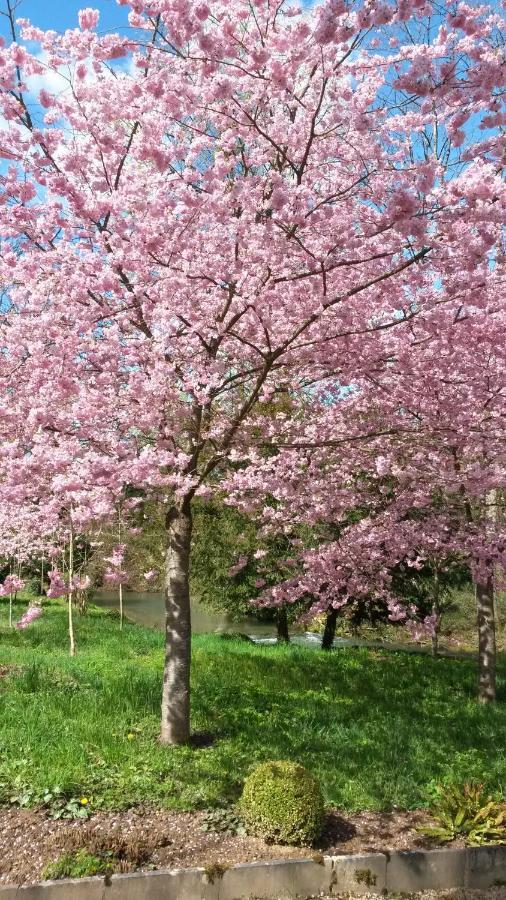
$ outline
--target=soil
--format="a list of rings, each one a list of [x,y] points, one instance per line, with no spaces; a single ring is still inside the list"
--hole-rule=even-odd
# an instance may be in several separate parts
[[[414,893],[398,892],[392,892],[388,894],[389,900],[506,900],[506,887],[496,887],[484,890],[472,889],[463,889],[415,892]],[[352,895],[348,893],[341,893],[330,896],[319,895],[317,900],[356,900],[356,895]],[[378,900],[378,894],[369,894],[360,895],[361,900]],[[313,900],[313,898],[307,898],[307,900]]]
[[[181,813],[140,807],[120,812],[98,812],[86,820],[55,820],[47,817],[42,810],[0,809],[0,883],[33,883],[41,880],[46,865],[57,860],[63,853],[83,849],[100,856],[105,853],[114,857],[116,871],[128,871],[199,866],[230,865],[267,859],[311,857],[318,853],[339,854],[399,849],[411,849],[433,846],[415,829],[429,821],[426,813],[421,811],[378,813],[368,811],[343,817],[336,811],[330,812],[322,838],[316,847],[297,848],[265,843],[258,838],[202,831],[205,813]]]

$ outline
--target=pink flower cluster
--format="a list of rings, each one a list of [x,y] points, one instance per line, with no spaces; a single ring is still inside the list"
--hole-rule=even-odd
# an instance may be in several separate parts
[[[27,628],[30,624],[41,616],[43,611],[41,607],[36,605],[35,605],[27,607],[28,608],[20,620],[16,624],[16,628],[20,630]]]
[[[53,569],[48,574],[50,586],[47,592],[47,597],[54,599],[65,596],[68,592],[68,587],[62,575],[58,569]]]
[[[0,587],[0,596],[5,596],[16,593],[18,590],[22,590],[25,585],[25,581],[16,575],[8,575],[4,580],[3,584]]]

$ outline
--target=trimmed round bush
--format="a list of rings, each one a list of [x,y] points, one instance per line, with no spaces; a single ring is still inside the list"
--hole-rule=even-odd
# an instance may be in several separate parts
[[[287,761],[272,761],[261,764],[254,769],[245,782],[240,804],[241,813],[248,832],[256,835],[269,842],[289,844],[311,844],[321,835],[324,816],[324,805],[322,793],[318,782],[303,766]]]

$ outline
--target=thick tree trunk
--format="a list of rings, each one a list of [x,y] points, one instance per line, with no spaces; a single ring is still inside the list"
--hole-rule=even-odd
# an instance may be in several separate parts
[[[277,612],[277,642],[288,643],[290,639],[288,628],[288,622],[286,608],[284,607],[280,607]]]
[[[494,606],[494,594],[493,579],[490,575],[485,581],[476,581],[475,586],[475,592],[477,608],[478,639],[479,643],[478,654],[478,700],[483,703],[488,703],[496,700],[496,648]]]
[[[190,683],[191,627],[189,584],[189,570],[192,524],[191,504],[188,499],[170,509],[166,518],[167,538],[165,581],[165,661],[161,716],[161,743],[166,744],[186,744],[190,737]]]
[[[321,647],[322,650],[328,650],[332,649],[333,643],[335,636],[338,612],[338,609],[331,608],[327,614],[322,640]]]

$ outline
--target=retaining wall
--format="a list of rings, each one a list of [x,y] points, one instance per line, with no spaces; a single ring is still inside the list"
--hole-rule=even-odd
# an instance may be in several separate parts
[[[426,889],[483,888],[506,884],[506,845],[485,848],[445,849],[430,851],[401,851],[304,859],[272,861],[238,865],[222,870],[218,867],[169,870],[113,876],[109,879],[95,878],[61,881],[49,881],[34,885],[5,887],[0,890],[0,900],[294,900],[324,893],[331,894],[348,891],[358,895],[366,893],[384,894],[390,891],[408,892]]]

